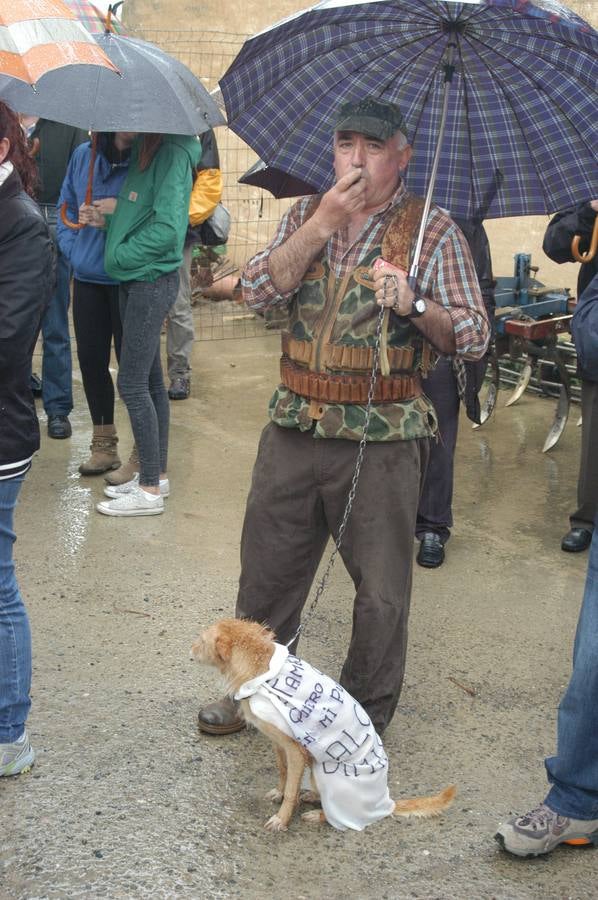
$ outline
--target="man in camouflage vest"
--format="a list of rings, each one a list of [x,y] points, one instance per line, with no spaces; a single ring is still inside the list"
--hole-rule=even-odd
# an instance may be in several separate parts
[[[337,537],[351,485],[363,430],[379,307],[385,306],[380,363],[366,450],[356,496],[339,552],[356,588],[350,646],[339,682],[362,704],[380,735],[389,724],[398,702],[405,665],[416,515],[430,440],[436,436],[436,414],[422,387],[422,378],[434,363],[436,352],[472,360],[482,356],[488,343],[489,327],[467,241],[449,217],[434,206],[429,212],[419,265],[417,295],[410,288],[406,278],[424,202],[408,194],[400,176],[411,156],[401,112],[394,104],[368,99],[341,106],[334,130],[335,185],[321,196],[299,199],[284,216],[270,245],[247,263],[242,280],[244,300],[257,311],[287,304],[290,322],[282,337],[281,382],[270,401],[270,420],[260,440],[243,530],[237,615],[270,624],[282,644],[292,640],[329,536]],[[244,727],[234,703],[228,698],[200,709],[199,728],[211,734],[226,734]]]

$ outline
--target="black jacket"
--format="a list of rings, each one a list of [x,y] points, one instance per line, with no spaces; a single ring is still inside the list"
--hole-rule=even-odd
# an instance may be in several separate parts
[[[545,233],[543,244],[543,250],[548,257],[558,263],[571,262],[575,261],[571,251],[571,243],[575,235],[581,236],[580,247],[581,252],[587,251],[592,235],[597,213],[592,208],[589,202],[578,203],[575,207],[557,213],[550,222]],[[580,265],[577,287],[577,297],[581,295],[598,271],[598,253],[592,261]]]
[[[32,355],[38,335],[42,313],[48,304],[54,285],[54,253],[47,225],[35,202],[24,192],[18,174],[14,170],[0,187],[0,475],[11,474],[10,465],[27,459],[39,448],[39,427],[30,384]]]
[[[455,221],[463,232],[469,246],[477,275],[484,304],[489,319],[492,341],[495,335],[495,290],[496,282],[493,275],[491,254],[488,237],[482,222],[465,220],[455,217]],[[489,349],[482,359],[474,361],[467,361],[463,363],[466,375],[465,392],[462,398],[468,418],[479,425],[481,413],[479,394],[487,369]]]
[[[579,248],[581,252],[587,251],[592,235],[597,213],[592,208],[589,202],[578,203],[574,208],[557,213],[550,222],[545,233],[543,244],[543,249],[547,256],[557,263],[571,262],[575,261],[571,251],[571,244],[574,236],[579,235],[581,239]],[[590,262],[580,264],[577,285],[577,294],[578,300],[598,272],[598,253]],[[582,358],[578,356],[578,371],[582,378],[588,381],[598,381],[584,366]]]

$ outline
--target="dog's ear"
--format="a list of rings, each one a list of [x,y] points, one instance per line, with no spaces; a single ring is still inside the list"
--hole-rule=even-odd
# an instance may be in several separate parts
[[[214,641],[214,647],[217,658],[224,662],[226,662],[230,660],[232,652],[232,647],[233,641],[229,635],[219,634]]]

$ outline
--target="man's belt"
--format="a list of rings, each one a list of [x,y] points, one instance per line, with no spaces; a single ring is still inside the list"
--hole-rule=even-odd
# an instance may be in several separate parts
[[[371,377],[367,374],[332,374],[320,372],[312,372],[298,365],[283,355],[280,365],[282,383],[293,392],[307,399],[325,403],[358,404],[363,405],[367,403]],[[418,373],[411,374],[395,374],[388,377],[377,376],[373,400],[377,403],[396,402],[414,399],[422,395],[421,379]]]

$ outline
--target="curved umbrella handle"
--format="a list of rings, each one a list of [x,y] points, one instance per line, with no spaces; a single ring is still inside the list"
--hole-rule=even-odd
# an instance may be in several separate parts
[[[88,206],[92,202],[93,184],[93,178],[96,154],[97,150],[97,136],[94,132],[92,136],[88,179],[86,189],[85,202]],[[68,218],[66,200],[62,205],[60,211],[61,220],[64,225],[73,230],[79,230],[85,227],[85,223],[78,223],[71,222]]]
[[[598,249],[598,215],[595,220],[590,246],[586,252],[580,253],[579,251],[580,235],[575,235],[572,241],[571,248],[572,255],[575,260],[583,264],[591,261],[594,257]]]

